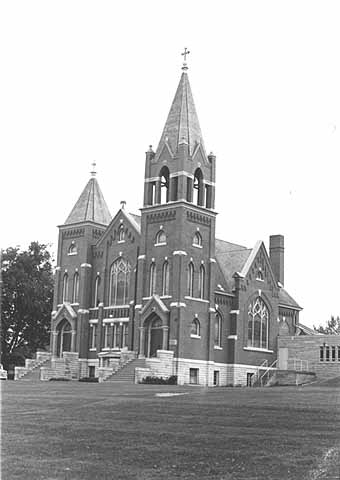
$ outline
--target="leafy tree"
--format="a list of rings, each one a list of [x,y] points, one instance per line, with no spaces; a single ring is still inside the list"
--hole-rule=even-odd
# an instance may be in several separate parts
[[[325,334],[330,334],[339,335],[340,333],[340,317],[331,316],[331,319],[327,321],[327,322],[325,326],[320,325],[317,329],[314,325],[314,330],[315,330],[320,333]]]
[[[37,242],[32,242],[27,251],[22,251],[17,247],[11,247],[2,252],[1,273],[1,332],[1,342],[2,362],[7,368],[10,363],[14,364],[23,363],[23,358],[31,356],[38,348],[42,348],[48,344],[49,338],[50,315],[52,310],[53,288],[53,277],[51,261],[51,256],[46,246]]]

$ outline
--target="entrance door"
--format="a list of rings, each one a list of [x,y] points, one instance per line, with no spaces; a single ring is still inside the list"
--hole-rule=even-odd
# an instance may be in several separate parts
[[[65,319],[63,319],[57,328],[58,333],[57,342],[57,355],[61,357],[62,357],[63,352],[70,352],[71,350],[71,326],[69,322]]]
[[[149,356],[151,357],[155,357],[157,352],[157,350],[162,349],[163,337],[162,321],[158,318],[155,318],[150,325],[149,336],[150,341],[149,346]]]

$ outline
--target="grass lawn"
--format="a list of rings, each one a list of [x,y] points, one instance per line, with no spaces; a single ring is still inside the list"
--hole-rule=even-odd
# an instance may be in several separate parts
[[[2,479],[61,479],[65,480],[84,479],[205,479],[209,480],[274,479],[318,480],[340,478],[339,417],[340,388],[319,386],[252,389],[242,388],[213,388],[117,384],[113,383],[91,384],[75,382],[8,382],[2,382]],[[167,392],[185,394],[176,396],[155,396]]]

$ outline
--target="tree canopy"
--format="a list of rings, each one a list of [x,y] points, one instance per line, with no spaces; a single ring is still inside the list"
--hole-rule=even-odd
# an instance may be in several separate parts
[[[320,325],[317,329],[314,325],[314,330],[315,330],[320,333],[325,334],[330,334],[339,335],[340,333],[340,317],[331,316],[331,319],[327,321],[325,326]]]
[[[29,357],[39,348],[45,347],[49,341],[50,314],[52,309],[53,289],[53,276],[51,260],[51,256],[46,246],[33,241],[25,251],[20,251],[19,247],[11,247],[2,251],[1,272],[2,279],[1,310],[1,342],[2,362],[6,367],[11,363],[17,364],[19,358]]]

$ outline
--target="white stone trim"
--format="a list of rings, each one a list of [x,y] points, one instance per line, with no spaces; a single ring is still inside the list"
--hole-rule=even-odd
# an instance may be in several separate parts
[[[138,256],[138,260],[144,260],[146,257],[146,255],[144,254],[142,254]]]
[[[186,307],[186,303],[182,302],[171,302],[170,305],[170,307]]]
[[[102,323],[105,324],[109,324],[124,323],[129,322],[129,317],[122,317],[120,318],[106,318],[102,320]]]
[[[199,297],[184,296],[185,300],[186,299],[197,301],[204,303],[210,303],[210,301],[205,299],[197,298]]]
[[[78,309],[77,313],[84,314],[90,313],[89,312],[89,310],[87,309]]]
[[[214,346],[214,350],[223,350],[223,348],[219,346],[215,345]]]
[[[196,248],[203,249],[203,245],[198,245],[193,243],[192,246]]]
[[[160,246],[164,246],[168,244],[165,242],[161,242],[159,243],[155,243],[154,246],[159,247]]]
[[[211,258],[209,259],[210,263],[216,263],[216,259],[215,258]]]
[[[230,312],[228,313],[238,315],[240,314],[240,311],[238,310],[230,310]]]
[[[237,335],[230,335],[226,338],[228,339],[237,341],[236,340],[238,339]]]
[[[187,256],[187,252],[180,250],[176,250],[178,251],[174,251],[173,254],[174,255],[180,255]]]
[[[190,334],[190,337],[196,339],[201,339],[201,335]]]
[[[85,268],[92,268],[92,265],[88,263],[84,263],[80,265],[82,266],[80,267]]]
[[[243,347],[243,350],[247,351],[251,351],[267,353],[274,353],[274,351],[270,349],[266,349],[254,347]]]
[[[142,307],[142,305],[141,304],[137,304],[136,306],[135,304],[135,310],[143,308]]]
[[[91,319],[90,321],[89,319],[89,324],[92,325],[98,324],[98,319]]]

